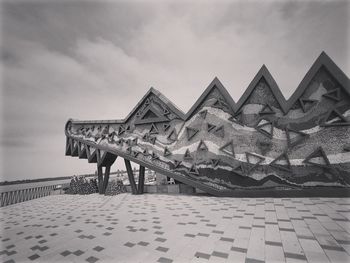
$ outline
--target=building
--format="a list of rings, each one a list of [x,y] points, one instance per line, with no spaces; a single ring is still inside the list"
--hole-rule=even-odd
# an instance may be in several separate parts
[[[271,189],[302,189],[318,187],[337,187],[348,188],[350,180],[350,92],[349,79],[334,63],[323,51],[314,63],[290,98],[286,100],[266,67],[261,68],[236,104],[216,77],[186,114],[181,111],[158,91],[152,87],[124,120],[91,121],[68,120],[65,130],[67,136],[66,155],[79,157],[97,164],[101,186],[103,185],[102,167],[106,167],[105,178],[105,186],[108,181],[109,170],[117,156],[124,157],[130,180],[132,173],[130,161],[140,164],[139,188],[132,176],[131,183],[134,193],[142,193],[145,167],[178,181],[217,196],[230,196],[240,189],[253,191]]]

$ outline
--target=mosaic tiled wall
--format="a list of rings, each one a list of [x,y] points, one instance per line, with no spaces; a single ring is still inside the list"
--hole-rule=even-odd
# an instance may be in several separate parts
[[[325,53],[322,53],[313,65],[288,101],[284,97],[265,65],[261,68],[240,99],[235,103],[227,91],[216,77],[186,115],[155,89],[151,88],[124,120],[98,121],[88,121],[68,120],[66,127],[67,142],[65,154],[88,159],[89,162],[99,162],[117,155],[161,172],[187,184],[193,185],[213,194],[240,189],[301,188],[316,186],[333,186],[348,187],[350,182],[350,87],[348,78]]]

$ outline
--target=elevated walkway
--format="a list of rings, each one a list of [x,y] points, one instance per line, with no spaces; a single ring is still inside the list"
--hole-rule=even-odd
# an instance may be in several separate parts
[[[220,81],[216,77],[209,85],[186,114],[181,111],[168,99],[152,87],[123,120],[98,120],[92,121],[68,120],[65,128],[66,140],[66,155],[86,160],[97,165],[100,193],[103,194],[108,183],[110,168],[118,157],[124,159],[133,193],[138,194],[143,193],[145,167],[212,195],[217,196],[235,196],[239,191],[263,192],[274,190],[300,190],[318,187],[325,190],[333,188],[349,189],[350,181],[350,82],[348,78],[323,51],[287,101],[266,66],[263,65],[236,104]],[[135,181],[130,161],[141,166],[137,182]]]

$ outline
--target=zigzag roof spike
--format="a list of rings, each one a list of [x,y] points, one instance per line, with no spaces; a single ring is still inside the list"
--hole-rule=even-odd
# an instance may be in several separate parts
[[[202,104],[210,93],[216,87],[223,96],[229,108],[231,109],[232,113],[234,113],[235,106],[235,102],[234,101],[229,93],[217,77],[216,76],[213,80],[201,95],[190,109],[186,115],[186,120],[190,118],[201,104]]]
[[[160,92],[154,88],[152,86],[148,91],[135,106],[132,110],[122,122],[127,122],[130,118],[132,116],[137,112],[144,102],[145,101],[146,101],[148,97],[152,94],[159,98],[164,104],[166,104],[169,109],[177,115],[178,115],[179,118],[183,120],[185,119],[185,114],[173,103]]]
[[[238,101],[236,105],[236,111],[239,111],[255,89],[258,84],[262,78],[264,78],[270,88],[270,89],[283,112],[286,113],[288,108],[287,105],[286,100],[276,82],[265,65],[263,65],[253,79],[241,97]]]
[[[344,90],[350,97],[350,81],[348,77],[344,73],[332,60],[323,50],[315,61],[302,80],[295,91],[292,95],[288,100],[288,108],[289,110],[302,95],[318,71],[323,67],[327,70],[344,89]]]

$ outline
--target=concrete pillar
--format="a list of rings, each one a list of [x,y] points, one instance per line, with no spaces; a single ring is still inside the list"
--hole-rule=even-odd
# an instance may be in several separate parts
[[[109,179],[110,171],[111,166],[106,166],[105,171],[104,177],[102,190],[102,194],[105,194],[108,184]]]
[[[130,184],[132,191],[133,194],[137,194],[137,189],[133,173],[131,166],[130,161],[126,159],[124,159],[125,164],[127,171]]]
[[[144,190],[145,173],[145,167],[140,165],[139,172],[138,189],[138,194],[143,194]]]
[[[98,178],[98,188],[99,194],[102,194],[103,184],[103,173],[102,166],[98,166],[97,168]]]

